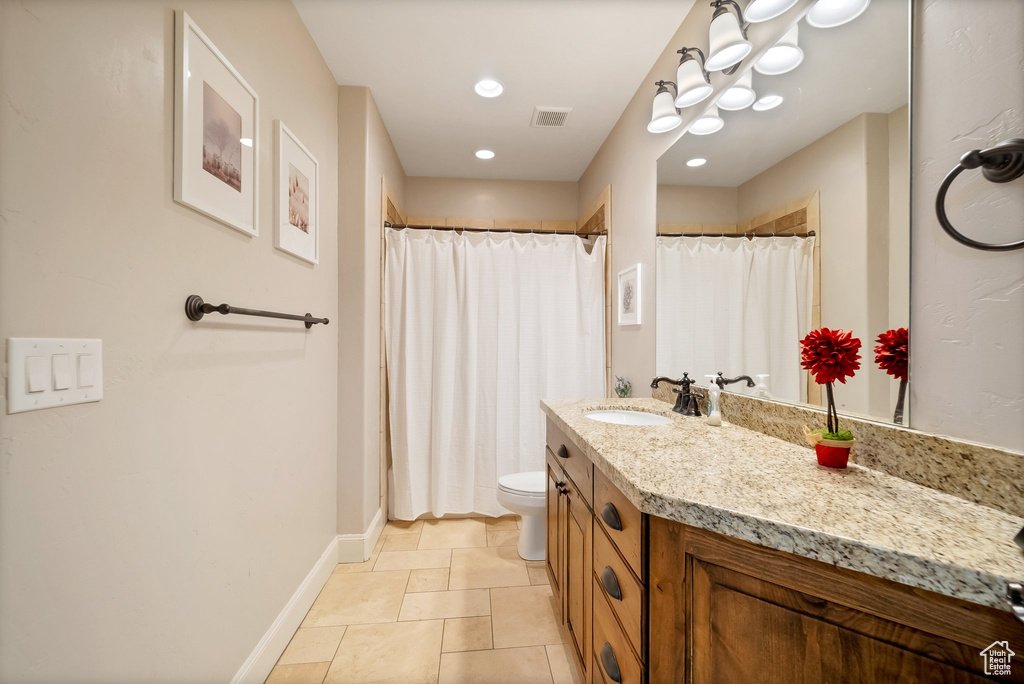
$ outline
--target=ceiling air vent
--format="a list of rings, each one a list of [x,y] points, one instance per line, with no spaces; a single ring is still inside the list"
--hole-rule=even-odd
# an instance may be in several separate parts
[[[531,121],[531,126],[536,127],[565,127],[568,116],[573,108],[543,107],[536,107]]]

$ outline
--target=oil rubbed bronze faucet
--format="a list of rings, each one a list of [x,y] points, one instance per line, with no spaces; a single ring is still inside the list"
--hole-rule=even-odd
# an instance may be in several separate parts
[[[651,384],[651,388],[655,390],[660,382],[666,382],[673,385],[678,385],[682,389],[672,389],[678,395],[672,410],[682,415],[694,417],[699,417],[701,414],[699,410],[698,396],[691,391],[691,386],[695,381],[688,377],[688,373],[684,373],[683,378],[676,380],[662,376],[654,378]]]
[[[738,376],[735,378],[729,379],[723,378],[723,372],[718,372],[718,377],[714,380],[720,389],[724,389],[726,385],[732,384],[743,380],[747,380],[747,387],[753,388],[756,384],[749,376],[745,375]]]

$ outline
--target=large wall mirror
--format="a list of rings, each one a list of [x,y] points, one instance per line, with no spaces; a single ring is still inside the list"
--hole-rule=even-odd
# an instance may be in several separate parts
[[[793,403],[824,404],[823,392],[800,366],[799,342],[808,331],[822,327],[850,330],[863,342],[860,371],[844,385],[837,385],[836,401],[839,411],[891,421],[896,417],[901,381],[876,366],[874,348],[879,334],[909,326],[909,217],[910,205],[909,142],[910,2],[898,0],[875,2],[853,22],[833,28],[814,28],[801,21],[795,29],[803,62],[786,74],[766,75],[746,61],[740,68],[750,71],[742,80],[757,95],[727,90],[708,113],[709,130],[725,124],[712,134],[698,135],[693,127],[658,161],[656,374],[680,378],[685,371],[704,386],[720,371],[727,378],[745,375],[754,379],[754,388],[743,381],[728,385],[727,390]],[[908,423],[910,406],[904,406],[899,422]]]

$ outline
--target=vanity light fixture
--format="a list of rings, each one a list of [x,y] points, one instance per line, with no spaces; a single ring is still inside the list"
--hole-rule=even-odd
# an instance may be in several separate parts
[[[689,128],[689,132],[696,135],[708,135],[716,132],[720,130],[724,127],[724,121],[719,115],[718,107],[713,105],[705,114],[693,122]]]
[[[664,133],[675,129],[683,122],[675,104],[675,98],[676,83],[660,80],[655,83],[659,87],[653,102],[652,117],[646,129],[652,133]],[[672,91],[667,87],[671,85]]]
[[[725,71],[736,66],[751,53],[753,46],[748,39],[742,11],[734,0],[714,0],[711,5],[715,10],[709,31],[709,52],[705,67],[708,71],[723,71],[728,75],[735,71]]]
[[[695,158],[687,161],[685,166],[692,167],[699,167],[704,165],[708,161],[703,158]]]
[[[744,109],[754,103],[756,99],[756,94],[752,87],[752,71],[748,70],[734,85],[725,91],[717,101],[716,104],[720,109],[730,111],[736,111]]]
[[[495,153],[490,150],[483,149],[476,151],[475,156],[480,159],[485,160],[489,160],[495,158]]]
[[[842,25],[859,17],[870,5],[870,0],[819,0],[811,8],[806,16],[807,21],[810,26],[817,28],[830,28]]]
[[[793,70],[803,62],[804,54],[798,44],[798,24],[794,24],[754,65],[754,69],[759,73],[766,75],[780,75]]]
[[[771,94],[761,98],[754,103],[752,107],[754,111],[767,111],[775,108],[781,105],[784,99],[781,95]]]
[[[710,83],[709,74],[705,67],[706,59],[704,53],[698,48],[688,48],[684,47],[676,52],[682,55],[677,71],[677,85],[678,95],[675,101],[675,106],[679,108],[689,107],[702,101],[711,95],[713,88]],[[699,63],[692,53],[695,52],[701,58]]]
[[[501,95],[503,91],[503,87],[501,83],[492,79],[483,79],[476,83],[474,87],[475,92],[479,95],[486,98],[493,98]]]
[[[764,22],[779,16],[790,9],[796,4],[797,0],[753,0],[747,6],[745,16],[748,22],[753,23]]]

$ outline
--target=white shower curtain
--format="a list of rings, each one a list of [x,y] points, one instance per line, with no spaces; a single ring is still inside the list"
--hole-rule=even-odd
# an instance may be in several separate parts
[[[605,238],[600,237],[589,255],[578,237],[564,235],[489,233],[388,229],[386,238],[385,321],[393,475],[394,518],[410,520],[424,514],[474,513],[493,516],[507,513],[496,501],[497,479],[507,473],[544,469],[545,422],[539,399],[604,397],[604,272]]]
[[[707,387],[705,376],[723,372],[727,376],[768,374],[769,393],[776,399],[794,402],[806,401],[806,379],[799,365],[799,340],[809,331],[812,301],[814,237],[786,237],[731,238],[713,237],[657,237],[657,341],[656,366],[657,374],[680,378],[684,371]],[[729,390],[751,392],[734,384]]]

